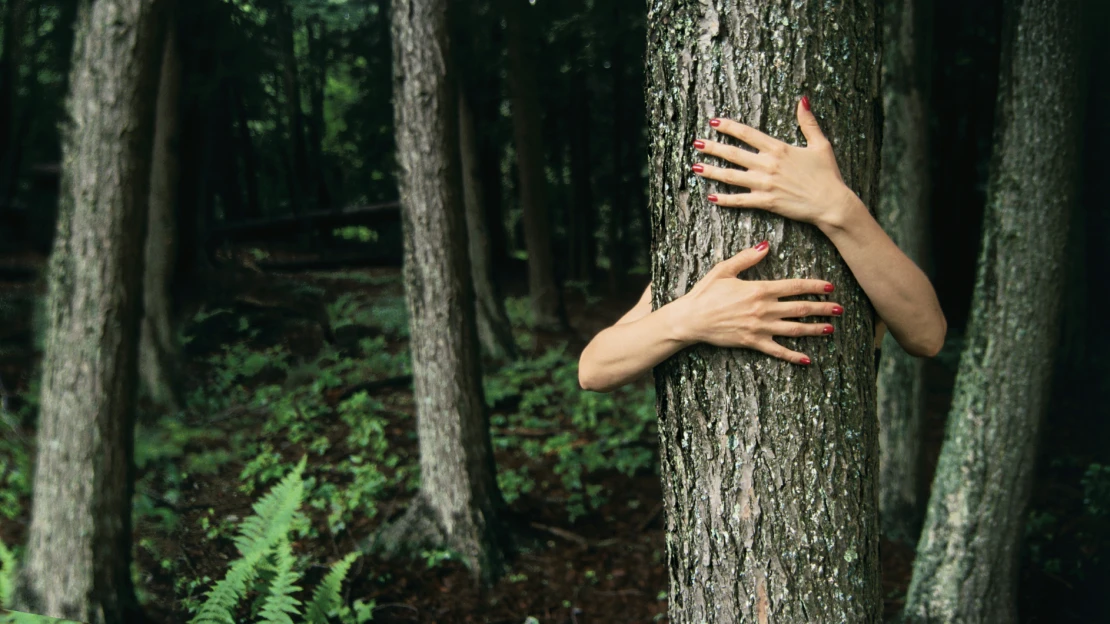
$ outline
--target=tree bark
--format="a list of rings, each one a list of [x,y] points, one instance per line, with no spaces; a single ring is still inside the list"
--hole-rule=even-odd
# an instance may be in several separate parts
[[[476,317],[479,340],[483,350],[494,359],[515,359],[519,354],[504,304],[492,279],[492,266],[484,210],[484,194],[481,184],[474,116],[464,89],[460,88],[458,94],[459,137],[462,184],[469,252],[470,271],[475,292]]]
[[[929,51],[929,16],[931,8],[926,0],[887,0],[884,4],[882,87],[884,115],[878,217],[883,228],[905,254],[919,266],[926,268],[929,222],[928,117],[925,108],[928,73],[925,69]],[[878,411],[880,427],[880,512],[883,534],[889,539],[915,543],[920,531],[924,510],[923,448],[924,428],[924,361],[906,353],[888,332],[885,337],[878,375]]]
[[[439,542],[461,553],[476,576],[488,581],[498,576],[503,558],[498,536],[498,509],[501,499],[495,478],[488,422],[483,399],[474,314],[474,294],[467,262],[467,233],[462,201],[457,128],[458,111],[447,65],[450,57],[446,18],[447,0],[395,0],[392,7],[394,82],[394,117],[404,233],[406,298],[409,313],[421,467],[421,489],[405,517],[387,535],[386,542]]]
[[[513,130],[519,176],[519,195],[523,214],[522,218],[529,273],[529,291],[534,319],[538,328],[557,330],[565,326],[561,308],[561,296],[555,277],[551,236],[552,227],[547,203],[548,187],[544,163],[544,147],[542,141],[542,113],[535,73],[536,67],[534,50],[526,43],[535,39],[528,9],[516,0],[503,0],[508,48],[508,67],[507,76],[511,101]]]
[[[647,117],[655,135],[650,153],[653,299],[656,308],[686,293],[715,263],[766,238],[772,251],[761,264],[741,276],[745,279],[816,278],[830,280],[845,311],[830,342],[811,338],[783,340],[787,345],[812,354],[813,364],[804,368],[749,350],[724,350],[701,345],[681,352],[656,368],[672,623],[880,622],[881,605],[878,545],[878,453],[875,405],[872,308],[831,243],[817,229],[758,211],[720,209],[705,201],[706,194],[725,190],[690,174],[693,139],[712,135],[708,122],[713,117],[732,117],[788,142],[796,137],[796,104],[805,92],[836,151],[845,182],[869,205],[876,197],[878,164],[878,19],[875,3],[861,0],[841,3],[746,0],[725,7],[694,0],[659,0],[648,7]]]
[[[180,172],[178,156],[179,147],[181,70],[176,27],[172,22],[166,30],[157,100],[147,229],[143,294],[144,310],[140,333],[139,368],[143,385],[155,404],[166,409],[178,409],[182,406],[181,391],[178,381],[179,352],[173,327],[172,302],[170,290],[176,257],[176,218]]]
[[[1058,338],[1069,208],[1077,196],[1080,112],[1079,0],[1022,0],[1006,7],[995,136],[981,250],[967,343],[961,359],[952,405],[905,606],[906,622],[1016,622],[1017,565],[1042,419],[1047,403],[1054,351]]]
[[[43,371],[32,516],[26,557],[15,599],[16,609],[95,624],[141,621],[131,579],[131,466],[139,326],[142,304],[142,272],[157,69],[158,18],[154,0],[83,0],[79,5],[68,102],[69,123],[63,135],[63,173],[58,229],[50,264],[49,312]]]
[[[287,120],[291,145],[290,177],[289,182],[293,214],[299,214],[309,209],[304,204],[308,191],[308,158],[304,132],[304,116],[301,105],[301,86],[295,48],[295,24],[291,8],[283,1],[277,11],[278,36],[280,41]]]

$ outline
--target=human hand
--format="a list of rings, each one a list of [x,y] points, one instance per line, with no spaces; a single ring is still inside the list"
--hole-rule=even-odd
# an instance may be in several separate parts
[[[766,255],[769,247],[767,240],[759,244],[717,264],[686,294],[674,302],[682,308],[681,318],[685,319],[682,332],[684,340],[691,343],[704,342],[720,347],[746,347],[798,364],[810,364],[810,359],[806,355],[786,348],[773,340],[774,335],[794,337],[828,335],[833,333],[833,326],[826,323],[807,323],[784,320],[812,316],[840,316],[844,308],[832,302],[793,301],[783,302],[778,298],[810,294],[821,295],[833,292],[833,284],[820,280],[793,279],[768,281],[753,281],[737,279],[737,274],[758,264]]]
[[[702,177],[749,189],[748,193],[709,195],[708,200],[725,207],[763,209],[794,220],[810,223],[823,229],[843,221],[843,213],[855,207],[859,200],[844,183],[830,143],[823,134],[814,115],[809,108],[808,97],[802,97],[797,106],[797,119],[807,143],[806,147],[791,146],[751,127],[728,119],[715,119],[710,122],[711,127],[756,149],[758,153],[706,139],[698,139],[693,145],[701,152],[720,158],[741,168],[720,167],[704,163],[693,164],[693,171]]]

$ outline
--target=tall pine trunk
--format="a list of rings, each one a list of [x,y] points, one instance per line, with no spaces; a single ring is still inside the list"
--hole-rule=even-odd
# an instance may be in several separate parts
[[[498,576],[502,558],[497,514],[501,499],[495,478],[488,422],[484,404],[474,312],[474,295],[467,259],[467,237],[462,198],[455,94],[447,66],[450,56],[446,18],[447,0],[395,0],[392,6],[394,81],[394,117],[404,233],[404,270],[410,326],[422,487],[405,517],[383,536],[388,543],[439,543],[460,552],[475,575],[487,580]]]
[[[659,0],[649,5],[647,81],[649,127],[656,129],[649,162],[653,237],[652,264],[655,308],[682,295],[718,261],[768,238],[772,253],[744,279],[818,278],[831,281],[845,310],[830,343],[811,338],[783,341],[812,355],[813,365],[804,368],[749,350],[724,350],[701,345],[677,354],[656,369],[672,623],[879,622],[881,606],[878,546],[878,453],[874,387],[872,308],[831,243],[817,229],[758,211],[722,209],[705,201],[706,194],[723,190],[690,174],[694,138],[711,136],[710,118],[733,117],[788,142],[796,139],[796,104],[805,93],[837,153],[845,181],[868,205],[876,198],[879,129],[877,116],[879,18],[874,2],[773,1],[743,0],[723,11],[698,0]]]
[[[460,86],[458,95],[459,136],[462,183],[469,251],[469,265],[475,292],[476,317],[479,340],[483,350],[490,356],[497,359],[514,359],[519,353],[503,301],[492,278],[492,267],[485,215],[485,194],[481,184],[477,138],[474,115],[464,88]]]
[[[49,313],[44,359],[31,525],[25,562],[15,600],[17,609],[96,624],[140,621],[131,578],[131,471],[139,325],[142,308],[142,273],[158,61],[158,18],[153,0],[84,0],[79,4],[68,100],[69,123],[63,135],[63,175],[58,228],[49,268]]]
[[[525,244],[528,256],[529,291],[533,315],[537,328],[558,329],[565,325],[561,309],[561,295],[555,277],[551,233],[552,228],[548,205],[549,187],[545,172],[542,115],[536,71],[535,49],[528,44],[535,39],[531,11],[536,10],[523,4],[522,0],[503,0],[507,30],[508,58],[507,78],[511,99],[513,129],[519,177],[519,188]]]
[[[926,111],[928,75],[927,66],[931,4],[928,0],[886,0],[884,4],[882,88],[884,114],[878,218],[887,233],[908,257],[921,267],[926,268],[929,220],[928,117]],[[917,540],[924,512],[923,449],[924,427],[924,361],[906,353],[888,332],[885,337],[878,375],[878,413],[880,425],[880,510],[883,534],[888,538],[912,544]]]
[[[179,182],[179,149],[181,65],[177,41],[177,27],[171,22],[166,31],[157,99],[145,258],[143,298],[144,310],[140,333],[139,367],[144,387],[156,405],[175,410],[182,406],[178,369],[179,354],[174,330],[170,288],[174,274],[177,249],[175,232]]]
[[[1069,210],[1077,195],[1080,113],[1079,0],[1022,0],[1006,7],[995,135],[978,273],[966,346],[960,362],[952,406],[906,601],[906,622],[1016,622],[1017,567],[1041,424],[1046,407],[1059,325]]]

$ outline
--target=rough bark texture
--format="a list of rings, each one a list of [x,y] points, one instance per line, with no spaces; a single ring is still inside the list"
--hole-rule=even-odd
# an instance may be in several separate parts
[[[547,203],[548,193],[542,137],[542,114],[535,72],[534,51],[528,44],[534,37],[527,11],[533,10],[519,0],[503,0],[507,28],[508,52],[507,79],[511,100],[514,143],[516,150],[520,197],[525,244],[528,256],[530,301],[536,326],[545,329],[559,329],[565,325],[561,312],[561,299],[554,272],[550,217]]]
[[[467,231],[469,244],[469,265],[475,292],[476,319],[480,344],[488,355],[497,359],[516,358],[519,352],[512,333],[512,329],[503,302],[492,279],[492,268],[486,224],[484,200],[485,196],[481,184],[478,149],[474,117],[468,99],[460,87],[458,99],[460,156]]]
[[[63,137],[63,168],[58,229],[49,268],[49,300],[31,524],[26,557],[15,602],[16,609],[95,624],[140,621],[131,580],[130,472],[144,248],[158,54],[158,21],[153,0],[84,0],[79,6],[68,103],[69,122]]]
[[[1016,622],[1015,601],[1019,553],[1040,427],[1048,395],[1054,349],[1057,338],[1069,208],[1076,197],[1079,117],[1079,0],[1027,0],[1010,5],[1004,29],[995,139],[978,271],[967,344],[960,363],[952,406],[907,597],[905,619],[911,622]]]
[[[493,457],[483,399],[474,314],[474,297],[467,261],[467,241],[458,158],[457,108],[447,69],[449,55],[446,19],[447,0],[394,0],[392,26],[394,65],[394,115],[404,233],[404,273],[409,314],[421,467],[421,490],[407,517],[398,525],[415,527],[407,537],[394,532],[398,539],[416,538],[437,540],[463,554],[475,575],[491,580],[499,573],[501,554],[496,537],[499,496],[493,468]]]
[[[181,408],[181,402],[177,371],[179,354],[173,328],[170,289],[176,255],[175,227],[179,177],[178,147],[179,131],[179,102],[181,82],[181,68],[175,28],[171,25],[166,31],[157,100],[146,244],[143,297],[144,309],[140,339],[140,373],[144,387],[156,405],[171,409]]]
[[[927,147],[928,119],[925,111],[927,72],[923,71],[928,53],[928,15],[931,8],[928,0],[884,0],[884,41],[882,88],[884,113],[878,217],[885,231],[918,266],[926,267],[929,220],[929,188]],[[880,426],[880,511],[883,534],[890,539],[916,543],[924,511],[923,449],[924,423],[924,360],[908,355],[887,332],[878,373],[878,411]]]
[[[811,355],[814,364],[803,368],[748,350],[721,350],[702,345],[682,352],[656,368],[672,623],[879,622],[881,605],[878,548],[878,453],[875,405],[872,308],[832,245],[817,229],[760,212],[721,209],[705,201],[706,194],[724,190],[691,174],[694,138],[713,135],[707,122],[718,115],[740,120],[791,143],[797,138],[795,105],[805,93],[836,151],[845,182],[868,204],[876,197],[878,164],[878,16],[875,2],[655,0],[648,5],[648,123],[653,134],[649,191],[653,229],[652,270],[655,308],[686,293],[716,262],[768,238],[772,253],[744,279],[821,278],[836,284],[836,298],[846,309],[831,340],[810,338],[782,341]]]

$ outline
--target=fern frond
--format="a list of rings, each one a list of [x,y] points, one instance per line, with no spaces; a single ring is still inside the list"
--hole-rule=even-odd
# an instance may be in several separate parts
[[[0,608],[9,605],[14,584],[16,562],[14,553],[6,547],[2,540],[0,543]]]
[[[338,609],[341,603],[340,591],[344,580],[353,562],[359,557],[360,553],[352,552],[343,559],[335,563],[317,587],[309,603],[306,613],[306,618],[309,624],[327,624],[330,613]]]
[[[254,514],[244,520],[240,526],[240,533],[235,539],[235,544],[239,551],[245,555],[256,550],[266,550],[287,534],[292,526],[295,514],[302,501],[304,486],[302,475],[306,465],[306,455],[301,460],[295,469],[288,474],[269,492],[253,505]]]
[[[246,592],[247,588],[254,579],[260,562],[266,553],[262,550],[257,550],[233,562],[227,574],[206,595],[205,601],[196,614],[189,624],[236,624],[232,611]]]
[[[294,624],[290,615],[299,615],[298,606],[302,603],[291,596],[302,588],[294,584],[301,575],[293,569],[295,561],[289,541],[284,538],[279,541],[276,551],[276,574],[260,614],[260,621],[269,624]]]

